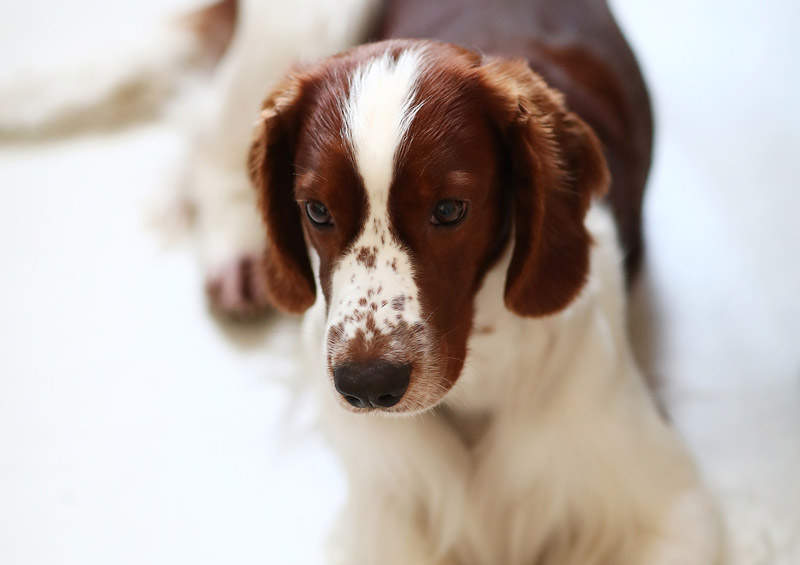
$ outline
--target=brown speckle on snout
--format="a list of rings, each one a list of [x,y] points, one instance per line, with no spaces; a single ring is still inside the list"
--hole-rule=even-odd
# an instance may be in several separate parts
[[[367,269],[371,270],[375,268],[376,259],[378,248],[376,247],[361,247],[356,257],[356,261]]]

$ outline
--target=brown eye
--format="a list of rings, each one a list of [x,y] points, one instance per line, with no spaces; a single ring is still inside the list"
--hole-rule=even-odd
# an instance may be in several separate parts
[[[462,221],[466,214],[467,210],[467,202],[465,201],[450,199],[446,199],[438,202],[435,206],[430,220],[433,225],[450,226],[455,225]]]
[[[325,227],[333,225],[331,214],[325,205],[318,201],[314,200],[310,200],[305,203],[306,213],[311,223],[317,227]]]

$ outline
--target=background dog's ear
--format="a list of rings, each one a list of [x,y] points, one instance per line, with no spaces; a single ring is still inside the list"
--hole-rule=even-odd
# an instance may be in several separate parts
[[[266,273],[268,296],[275,306],[289,313],[302,313],[314,303],[316,294],[314,278],[304,239],[299,208],[294,198],[294,180],[293,167],[295,143],[302,95],[301,79],[291,76],[280,84],[264,102],[248,157],[248,166],[251,180],[259,195],[259,205],[267,230]]]
[[[506,137],[513,164],[514,247],[505,285],[505,304],[511,311],[524,316],[542,316],[561,310],[575,298],[585,284],[589,268],[589,249],[591,238],[584,225],[584,219],[592,198],[603,194],[609,189],[610,177],[600,143],[591,128],[574,114],[567,111],[560,94],[548,88],[542,79],[531,70],[526,62],[494,59],[481,66],[482,79],[495,97],[492,103]]]

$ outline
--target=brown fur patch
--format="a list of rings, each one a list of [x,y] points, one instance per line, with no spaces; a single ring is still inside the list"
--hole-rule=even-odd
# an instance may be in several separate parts
[[[362,247],[356,256],[356,262],[368,269],[372,271],[375,267],[376,258],[378,250],[376,247],[367,248],[369,247]]]

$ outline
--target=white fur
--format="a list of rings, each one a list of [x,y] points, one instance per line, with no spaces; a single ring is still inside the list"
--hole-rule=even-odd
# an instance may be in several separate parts
[[[373,319],[377,332],[388,333],[400,320],[410,325],[421,320],[418,290],[414,281],[410,258],[390,230],[388,197],[397,155],[407,130],[419,106],[413,106],[416,80],[420,70],[421,54],[413,50],[404,52],[395,63],[386,55],[372,60],[356,70],[351,78],[350,95],[344,106],[343,136],[350,142],[356,167],[363,181],[367,199],[368,214],[362,230],[350,250],[338,263],[333,273],[332,294],[329,325],[344,324],[345,338],[352,339],[359,330],[369,340],[375,337],[367,327],[367,319]],[[369,265],[358,257],[365,251],[370,256]],[[392,307],[394,301],[401,301],[404,307],[400,311]]]
[[[395,63],[388,53],[369,61],[355,70],[350,80],[350,93],[344,109],[344,120],[343,135],[351,144],[358,169],[370,198],[378,206],[385,209],[394,168],[395,158],[407,130],[419,107],[413,105],[416,93],[416,82],[420,72],[422,53],[416,50],[407,50],[402,52]]]
[[[339,522],[338,550],[348,564],[380,564],[563,565],[668,565],[715,565],[721,561],[717,519],[692,463],[674,432],[661,421],[632,357],[625,330],[624,289],[613,221],[607,211],[594,205],[586,222],[594,240],[590,281],[577,300],[564,311],[548,318],[529,319],[514,315],[504,308],[502,294],[508,254],[488,275],[476,300],[476,326],[493,326],[496,331],[472,336],[463,374],[440,408],[412,418],[392,418],[348,413],[333,399],[319,348],[325,325],[324,308],[318,304],[307,315],[305,326],[309,355],[319,356],[313,369],[323,390],[322,426],[344,461],[350,478],[350,500]],[[488,423],[483,431],[466,441],[455,422],[481,415]]]
[[[106,128],[150,116],[158,110],[197,66],[200,45],[195,36],[187,30],[172,25],[146,31],[133,40],[121,41],[116,45],[106,45],[92,51],[92,60],[79,61],[53,68],[39,67],[19,69],[12,76],[5,72],[0,79],[0,137],[23,137],[71,133],[90,128]]]

